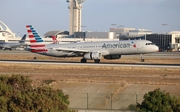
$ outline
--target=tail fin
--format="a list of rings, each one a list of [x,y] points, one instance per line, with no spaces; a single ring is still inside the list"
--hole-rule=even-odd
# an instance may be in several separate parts
[[[58,44],[58,41],[56,37],[54,36],[52,36],[53,43],[51,44]]]
[[[44,42],[37,32],[36,31],[32,26],[33,25],[26,25],[27,30],[29,38],[31,44],[30,45],[31,52],[38,53],[44,53],[48,51]]]
[[[24,35],[19,42],[20,43],[25,43],[26,35],[25,33]]]
[[[44,42],[42,39],[36,31],[32,26],[33,25],[26,25],[27,30],[30,41],[30,43],[39,43]]]

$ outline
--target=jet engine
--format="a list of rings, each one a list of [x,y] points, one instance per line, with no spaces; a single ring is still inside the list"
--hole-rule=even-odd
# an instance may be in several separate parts
[[[89,52],[91,53],[87,53],[84,55],[84,59],[95,60],[103,58],[102,57],[101,53],[99,52]]]
[[[107,55],[103,57],[106,59],[112,60],[115,59],[120,59],[121,57],[121,55]]]

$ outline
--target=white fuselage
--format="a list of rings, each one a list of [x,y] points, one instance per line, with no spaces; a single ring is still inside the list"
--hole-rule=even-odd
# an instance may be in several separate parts
[[[3,48],[14,48],[19,47],[25,44],[23,43],[13,43],[8,42],[4,43],[0,43],[0,47]]]
[[[91,52],[100,52],[102,56],[111,55],[126,55],[139,54],[143,54],[150,53],[158,51],[158,47],[155,45],[153,45],[151,41],[143,40],[120,40],[122,41],[117,41],[93,42],[85,43],[87,42],[82,43],[78,43],[60,44],[50,44],[46,45],[47,51],[46,53],[40,53],[42,54],[51,56],[62,57],[83,56],[85,53],[79,51],[84,50]],[[55,48],[57,49],[54,49]]]

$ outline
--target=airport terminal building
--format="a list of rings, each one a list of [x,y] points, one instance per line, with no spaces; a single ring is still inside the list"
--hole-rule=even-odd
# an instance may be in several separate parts
[[[180,51],[180,31],[172,31],[170,32],[166,33],[168,34],[154,34],[146,35],[146,38],[144,39],[152,41],[154,43],[158,46],[160,47],[158,48],[162,51]]]
[[[144,29],[126,28],[110,28],[110,31],[108,32],[92,32],[88,31],[84,32],[75,32],[74,35],[69,35],[69,33],[68,31],[60,30],[54,31],[50,31],[44,34],[43,40],[47,43],[52,43],[53,41],[51,37],[54,36],[56,36],[59,43],[76,42],[82,42],[86,41],[86,42],[105,41],[121,40],[128,39],[144,39],[149,40],[156,44],[160,49],[162,51],[170,51],[168,50],[175,51],[180,51],[180,31],[172,31],[165,34],[161,34],[153,33],[152,31]],[[12,32],[4,23],[0,21],[0,41],[7,42],[7,41],[11,42],[18,41],[22,38],[20,37],[16,37],[15,33]],[[27,38],[26,41],[27,45],[29,42],[29,38]]]

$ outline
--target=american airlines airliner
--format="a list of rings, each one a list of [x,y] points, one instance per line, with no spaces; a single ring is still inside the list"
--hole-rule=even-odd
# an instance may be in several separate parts
[[[34,53],[38,53],[38,54],[56,57],[82,57],[81,62],[82,63],[86,63],[88,59],[89,60],[94,60],[95,63],[99,63],[101,58],[110,59],[108,60],[120,59],[121,57],[121,55],[129,55],[140,54],[141,56],[141,61],[144,62],[143,54],[151,53],[156,52],[159,50],[158,46],[154,45],[151,41],[145,40],[125,40],[115,41],[95,42],[86,42],[78,43],[58,44],[45,44],[41,37],[39,35],[36,31],[31,25],[28,25],[26,26],[31,45],[30,46],[30,51]]]

